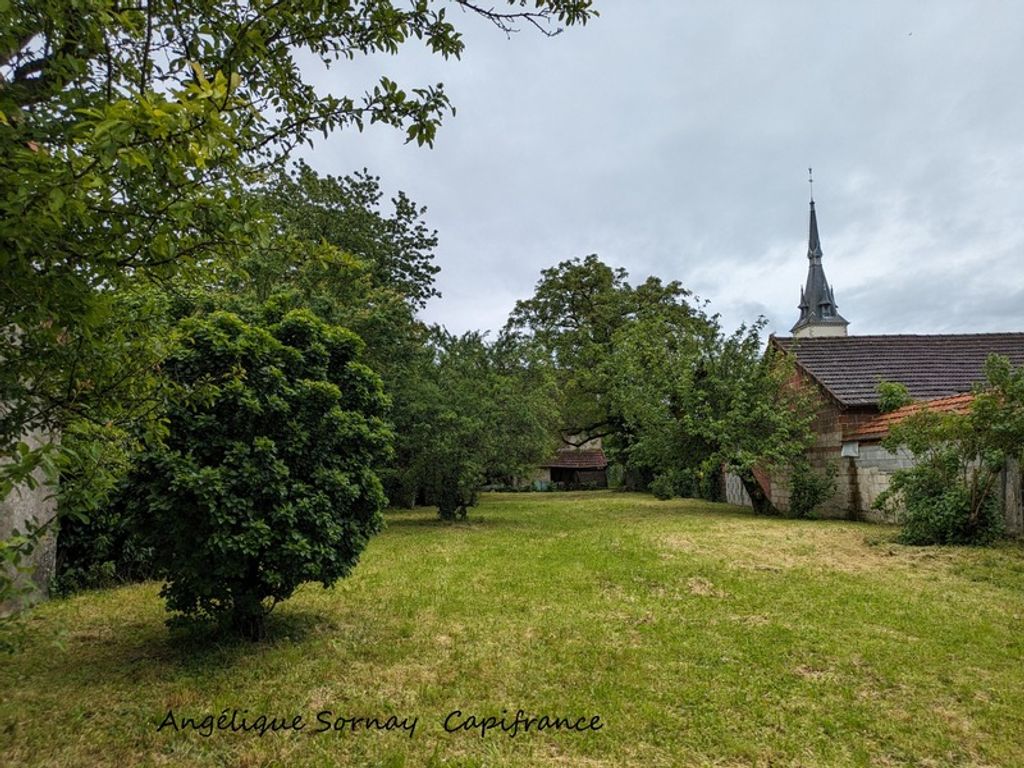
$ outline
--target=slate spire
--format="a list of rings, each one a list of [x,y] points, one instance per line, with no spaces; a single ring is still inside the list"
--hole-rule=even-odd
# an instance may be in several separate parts
[[[812,186],[810,202],[809,233],[807,257],[809,261],[806,285],[801,289],[800,310],[800,317],[792,329],[793,336],[845,336],[848,322],[838,313],[833,291],[826,279],[822,265],[822,254]]]
[[[814,201],[812,196],[810,203],[810,220],[809,231],[808,258],[812,258],[815,256],[820,259],[822,255]]]

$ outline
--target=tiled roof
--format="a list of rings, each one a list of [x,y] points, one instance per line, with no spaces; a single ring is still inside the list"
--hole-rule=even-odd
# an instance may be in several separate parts
[[[879,415],[865,422],[855,425],[851,430],[844,432],[843,439],[848,441],[857,440],[879,440],[887,436],[890,428],[912,414],[925,410],[940,412],[958,412],[962,413],[967,411],[973,398],[973,394],[958,394],[950,397],[912,403],[890,412]]]
[[[543,467],[573,469],[603,469],[607,467],[608,463],[602,449],[588,449],[580,450],[569,448],[559,449],[555,457],[540,465]]]
[[[905,384],[914,400],[928,400],[971,391],[973,385],[984,380],[983,366],[988,355],[994,353],[1008,357],[1015,366],[1024,365],[1024,333],[990,333],[984,334],[888,335],[833,337],[773,337],[772,343],[796,355],[798,365],[845,406],[877,405],[877,386],[880,380]]]

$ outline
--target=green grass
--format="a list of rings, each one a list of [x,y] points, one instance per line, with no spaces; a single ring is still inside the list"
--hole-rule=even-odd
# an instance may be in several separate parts
[[[0,765],[401,766],[1024,766],[1024,550],[1013,544],[990,549],[908,548],[893,544],[893,529],[855,523],[761,519],[733,507],[628,494],[486,494],[468,524],[440,525],[428,510],[389,513],[389,528],[372,542],[352,577],[330,590],[309,586],[277,609],[267,643],[204,645],[168,634],[157,585],[147,584],[88,594],[43,605],[30,616],[31,645],[20,655],[0,660]],[[599,732],[503,734],[446,733],[440,723],[452,709],[483,716],[521,709],[535,715],[600,716],[605,725]],[[303,733],[177,733],[156,728],[170,708],[179,716],[218,715],[226,707],[309,721]],[[416,732],[311,734],[317,711],[329,709],[340,715],[419,717]]]

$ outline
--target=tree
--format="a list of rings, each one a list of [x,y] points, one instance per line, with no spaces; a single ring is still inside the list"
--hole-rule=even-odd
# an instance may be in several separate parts
[[[432,257],[438,241],[436,231],[431,231],[422,220],[427,208],[418,205],[400,191],[391,200],[392,211],[388,214],[381,210],[382,192],[379,179],[364,170],[345,177],[322,176],[300,160],[292,174],[281,173],[263,188],[266,200],[281,226],[314,243],[326,242],[354,256],[369,265],[374,285],[394,291],[412,308],[421,310],[430,298],[439,296],[434,286],[434,278],[439,270]]]
[[[426,332],[413,316],[414,296],[432,295],[432,252],[437,237],[421,221],[423,210],[399,192],[393,216],[379,209],[381,194],[378,179],[361,175],[357,180],[320,177],[304,165],[299,175],[277,177],[256,192],[254,204],[273,222],[270,238],[234,263],[212,263],[207,271],[168,281],[159,292],[150,290],[150,326],[166,336],[180,319],[226,310],[257,326],[271,325],[292,309],[310,309],[325,323],[349,327],[368,343],[361,359],[384,377],[386,391],[400,390],[406,380],[412,379],[411,362],[425,343]],[[121,481],[140,445],[122,418],[112,424],[79,418],[68,423],[62,435],[65,458],[60,489],[61,532],[58,541],[58,588],[67,591],[152,576],[152,548],[141,544],[130,510],[122,503],[108,503],[108,492]],[[122,311],[111,320],[126,325],[130,318]],[[384,478],[392,477],[386,465],[374,467]],[[391,270],[377,269],[379,258],[388,261]]]
[[[398,464],[399,482],[412,496],[437,506],[442,520],[463,517],[476,500],[476,491],[486,483],[510,485],[522,478],[551,453],[557,420],[553,384],[546,369],[533,363],[529,351],[518,347],[509,338],[495,345],[486,343],[481,333],[470,332],[458,337],[436,328],[431,335],[430,358],[425,359],[403,417],[395,429],[405,433],[404,450],[408,452]]]
[[[72,4],[53,2],[5,4],[0,10],[0,162],[8,171],[0,182],[0,301],[6,329],[0,337],[0,396],[6,407],[0,423],[0,449],[8,449],[25,430],[39,425],[58,426],[87,405],[66,361],[70,350],[91,366],[120,353],[120,345],[93,332],[113,293],[138,280],[165,280],[190,264],[203,268],[211,256],[241,253],[267,233],[262,221],[245,208],[245,188],[259,181],[262,169],[279,166],[293,148],[316,133],[380,122],[405,130],[408,140],[429,145],[450,105],[441,85],[404,89],[386,77],[363,97],[323,95],[304,79],[295,57],[299,49],[313,52],[327,64],[359,55],[396,52],[410,39],[422,41],[434,54],[459,57],[464,47],[462,36],[446,15],[446,5],[481,15],[507,32],[521,22],[554,33],[557,25],[585,24],[594,14],[590,0],[539,0],[531,10],[515,0],[487,9],[466,1],[400,3],[382,0],[327,4],[296,0],[281,2],[149,2],[127,6],[103,0]]]
[[[683,334],[688,333],[701,321],[688,303],[690,293],[677,282],[663,283],[653,276],[636,287],[629,285],[626,270],[605,265],[595,254],[582,259],[568,260],[544,271],[532,297],[517,303],[506,325],[505,335],[528,341],[542,352],[553,369],[560,392],[562,434],[569,440],[580,444],[594,438],[601,437],[612,452],[624,456],[628,454],[631,437],[624,418],[623,405],[629,399],[611,396],[619,362],[614,355],[618,334],[640,322],[654,318]]]
[[[430,331],[414,314],[429,298],[437,295],[433,282],[437,269],[432,259],[438,236],[423,221],[425,210],[400,191],[392,201],[393,211],[382,210],[380,181],[364,173],[348,177],[323,177],[301,163],[295,175],[278,174],[255,193],[275,224],[269,243],[248,253],[230,277],[204,288],[195,301],[226,308],[246,316],[259,317],[270,305],[277,311],[306,307],[326,322],[352,328],[367,344],[364,361],[379,374],[392,403],[391,417],[396,427],[393,460],[378,468],[392,503],[406,506],[414,502],[418,487],[410,469],[426,446],[415,435],[439,397],[429,383],[433,374],[433,350],[428,345]]]
[[[718,470],[706,468],[705,463],[712,449],[705,437],[695,430],[687,417],[686,410],[692,397],[693,378],[700,365],[701,357],[708,352],[709,320],[696,314],[685,323],[675,323],[668,317],[652,314],[623,326],[615,335],[613,349],[609,360],[610,384],[609,399],[621,415],[624,431],[628,437],[619,451],[619,458],[633,477],[645,479],[650,490],[662,499],[677,496],[715,496],[711,482]]]
[[[709,466],[720,466],[737,474],[751,498],[755,512],[772,515],[779,513],[756,480],[755,470],[785,472],[805,455],[812,441],[810,425],[816,413],[816,393],[798,383],[793,360],[771,349],[764,352],[759,338],[767,321],[762,318],[750,326],[742,326],[729,336],[718,331],[712,338],[710,354],[704,356],[695,374],[691,398],[685,407],[686,417],[694,432],[706,440],[713,449],[707,461]]]
[[[37,426],[56,427],[88,408],[90,393],[108,393],[104,386],[83,390],[75,374],[116,358],[131,361],[119,341],[95,332],[113,293],[138,280],[164,280],[189,265],[203,267],[212,255],[243,252],[266,231],[244,206],[246,186],[259,181],[261,169],[280,165],[293,147],[317,133],[380,122],[405,130],[409,140],[429,145],[450,105],[441,85],[404,89],[386,78],[362,97],[319,94],[303,77],[294,57],[299,49],[311,51],[326,63],[379,52],[394,53],[409,39],[421,40],[435,54],[458,57],[465,46],[461,34],[447,18],[445,4],[375,0],[326,5],[306,2],[149,2],[126,6],[104,0],[81,3],[12,3],[0,8],[0,162],[7,171],[0,182],[0,300],[6,331],[0,335],[0,399],[6,404],[0,422],[0,450],[8,450],[26,430]],[[558,24],[583,24],[594,15],[589,0],[542,0],[528,10],[515,2],[490,10],[456,0],[449,5],[483,16],[507,32],[521,22],[554,33]]]
[[[245,255],[234,275],[220,286],[222,304],[240,307],[246,302],[260,306],[268,301],[282,308],[309,308],[326,321],[353,329],[367,344],[364,360],[379,373],[398,410],[404,401],[397,393],[409,376],[427,339],[427,329],[414,315],[430,298],[438,296],[433,280],[439,269],[433,261],[438,235],[424,223],[425,210],[400,191],[391,199],[391,211],[383,210],[380,180],[365,173],[343,177],[321,176],[301,162],[294,174],[279,174],[257,190],[258,199],[274,223],[274,235],[266,245]]]
[[[764,319],[726,336],[717,321],[677,282],[663,283],[654,276],[633,287],[625,270],[610,268],[593,255],[561,263],[544,271],[532,298],[516,303],[505,333],[529,340],[543,351],[554,370],[562,402],[562,430],[580,441],[602,436],[613,456],[625,466],[635,485],[649,486],[663,496],[681,493],[710,495],[723,467],[740,475],[759,512],[776,512],[754,477],[754,470],[786,467],[801,455],[810,441],[811,394],[793,386],[793,364],[776,354],[762,354],[760,339]]]
[[[675,327],[656,317],[648,318],[620,331],[613,360],[616,373],[615,401],[619,402],[632,437],[631,456],[654,475],[659,493],[671,495],[693,489],[718,477],[723,469],[738,474],[759,513],[772,514],[778,512],[755,478],[755,471],[787,471],[801,458],[810,442],[810,422],[814,414],[811,393],[794,385],[793,363],[780,355],[762,351],[760,339],[764,319],[726,336],[715,317],[701,316],[701,321]]]
[[[186,619],[225,620],[235,632],[254,639],[263,635],[265,614],[304,581],[320,581],[326,588],[351,570],[371,535],[380,529],[384,495],[373,468],[387,451],[389,436],[384,419],[386,402],[378,378],[357,360],[362,344],[350,331],[326,325],[307,312],[294,311],[267,329],[248,325],[233,314],[221,312],[181,322],[181,346],[166,360],[166,374],[179,390],[169,409],[169,435],[137,460],[120,501],[132,509],[145,544],[153,548],[156,574],[167,580],[162,592],[170,609]]]

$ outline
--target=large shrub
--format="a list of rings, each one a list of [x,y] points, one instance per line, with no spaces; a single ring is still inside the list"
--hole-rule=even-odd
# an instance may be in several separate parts
[[[995,494],[989,493],[979,497],[964,480],[961,460],[954,448],[947,447],[932,454],[916,466],[896,473],[889,488],[881,494],[877,502],[881,508],[900,509],[903,525],[900,537],[901,542],[912,545],[947,545],[986,544],[998,537],[1002,529],[998,499]]]
[[[830,464],[822,471],[815,471],[806,460],[797,460],[791,465],[790,480],[789,512],[792,517],[806,518],[811,516],[815,510],[835,494],[837,469],[835,464]]]
[[[323,324],[310,313],[296,310],[268,328],[253,327],[225,311],[182,321],[180,349],[165,364],[165,372],[180,393],[169,406],[169,433],[161,445],[144,453],[130,476],[131,500],[146,545],[152,547],[156,573],[167,580],[162,592],[169,609],[185,620],[218,619],[250,639],[263,635],[265,614],[305,581],[318,581],[326,587],[350,572],[369,537],[380,529],[385,499],[373,467],[387,450],[389,435],[383,420],[385,401],[378,378],[357,360],[362,341],[348,330]]]

